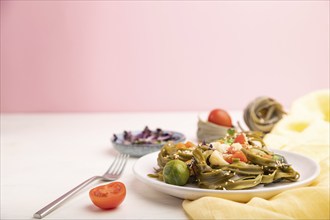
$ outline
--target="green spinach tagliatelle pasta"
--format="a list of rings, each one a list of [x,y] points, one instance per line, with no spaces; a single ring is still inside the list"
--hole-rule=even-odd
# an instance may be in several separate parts
[[[260,133],[252,132],[245,132],[239,133],[230,128],[226,137],[217,141],[209,143],[202,143],[195,145],[190,142],[177,144],[169,143],[163,146],[158,155],[157,161],[159,168],[156,169],[154,174],[149,174],[150,177],[155,177],[164,182],[163,170],[167,163],[172,160],[180,160],[186,163],[190,173],[189,183],[197,184],[200,188],[224,190],[238,190],[251,188],[261,184],[267,184],[276,183],[282,181],[297,181],[300,176],[298,172],[294,170],[284,157],[268,150],[262,140]]]

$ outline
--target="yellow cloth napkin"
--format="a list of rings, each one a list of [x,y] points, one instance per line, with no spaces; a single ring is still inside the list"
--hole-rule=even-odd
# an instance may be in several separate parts
[[[276,124],[271,133],[265,136],[264,141],[269,147],[291,151],[300,153],[310,157],[320,163],[321,171],[320,175],[310,186],[293,189],[285,191],[267,200],[255,197],[246,203],[241,203],[214,197],[203,197],[194,201],[185,200],[183,203],[183,208],[191,219],[330,219],[329,200],[329,135],[330,131],[329,102],[330,102],[329,89],[311,93],[295,101],[292,105],[289,114]]]

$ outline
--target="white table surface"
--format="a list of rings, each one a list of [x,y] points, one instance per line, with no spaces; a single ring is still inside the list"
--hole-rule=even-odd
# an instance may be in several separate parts
[[[56,114],[1,114],[1,219],[31,219],[35,212],[91,176],[102,174],[108,168],[116,153],[110,142],[111,135],[126,130],[141,130],[147,125],[152,129],[158,128],[173,130],[184,133],[188,140],[196,142],[197,119],[200,114],[207,115],[206,112],[160,112],[158,113],[124,113]],[[95,186],[106,183],[97,181],[88,186],[43,219],[189,219],[182,207],[182,200],[154,190],[138,180],[134,175],[132,169],[138,158],[130,158],[123,175],[119,180],[125,184],[127,189],[126,199],[117,209],[103,211],[94,206],[90,200],[88,193]],[[237,120],[243,123],[241,112],[230,112],[235,125]]]

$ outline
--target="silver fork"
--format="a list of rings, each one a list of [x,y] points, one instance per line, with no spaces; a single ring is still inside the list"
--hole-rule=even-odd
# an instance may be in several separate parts
[[[35,218],[40,219],[44,217],[50,213],[58,207],[65,201],[83,188],[92,182],[98,179],[100,179],[104,181],[113,181],[119,178],[121,175],[125,167],[127,161],[129,157],[129,155],[125,154],[118,154],[115,158],[113,162],[105,173],[101,176],[93,176],[71,190],[64,194],[60,197],[44,207],[38,211],[32,216]]]

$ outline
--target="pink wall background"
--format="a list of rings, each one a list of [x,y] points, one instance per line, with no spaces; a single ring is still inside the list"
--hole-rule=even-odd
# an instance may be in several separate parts
[[[329,1],[206,1],[30,1],[1,1],[1,112],[66,112],[135,111],[209,110],[215,107],[237,110],[242,109],[253,99],[261,95],[271,96],[287,107],[298,97],[315,90],[329,88]]]

